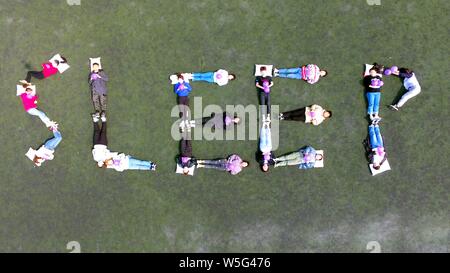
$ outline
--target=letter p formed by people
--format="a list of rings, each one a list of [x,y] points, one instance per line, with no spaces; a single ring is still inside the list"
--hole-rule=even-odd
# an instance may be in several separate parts
[[[381,5],[381,0],[366,0],[367,4],[371,6],[376,5],[378,6]]]
[[[67,4],[71,6],[77,5],[77,6],[81,5],[81,0],[66,0]]]

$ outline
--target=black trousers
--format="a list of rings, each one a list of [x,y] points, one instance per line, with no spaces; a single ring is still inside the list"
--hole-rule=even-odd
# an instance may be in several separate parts
[[[187,96],[178,96],[177,101],[178,101],[178,105],[180,110],[180,118],[182,118],[184,120],[188,119],[189,111],[189,97]]]
[[[306,108],[302,108],[298,109],[282,113],[284,120],[289,120],[305,122],[306,120],[306,116],[305,112]]]
[[[94,122],[94,130],[93,141],[93,145],[103,145],[107,146],[108,145],[107,138],[107,124],[106,122],[102,122],[101,130],[98,122]]]
[[[270,93],[265,93],[264,91],[260,91],[260,105],[266,105],[266,113],[263,112],[263,114],[270,114],[271,112],[271,108]]]
[[[192,147],[191,140],[186,138],[182,138],[180,145],[181,145],[181,156],[184,157],[192,157]]]
[[[25,79],[29,84],[30,82],[32,77],[33,77],[40,80],[44,79],[44,75],[42,71],[29,71],[28,70],[27,75]]]

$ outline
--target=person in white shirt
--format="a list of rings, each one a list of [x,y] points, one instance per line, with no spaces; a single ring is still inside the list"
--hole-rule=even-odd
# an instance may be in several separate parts
[[[55,122],[53,128],[52,126],[52,130],[54,137],[46,141],[44,145],[43,145],[37,150],[30,148],[26,155],[29,159],[33,161],[35,165],[39,167],[47,160],[53,160],[54,158],[54,152],[56,148],[62,140],[62,136],[58,130],[58,126]]]
[[[392,110],[396,110],[397,111],[410,99],[416,96],[421,93],[421,87],[418,81],[414,72],[407,68],[401,68],[398,70],[392,71],[392,74],[395,75],[399,76],[403,81],[404,88],[408,91],[404,94],[398,102],[389,106]]]
[[[223,86],[236,79],[236,76],[223,69],[220,69],[214,72],[197,72],[191,73],[189,78],[191,78],[193,82],[198,81],[204,81],[210,83],[215,83],[220,86]]]
[[[108,149],[107,132],[107,125],[106,120],[102,120],[102,124],[101,129],[98,123],[99,119],[93,116],[94,131],[93,144],[93,148],[92,152],[94,161],[97,161],[97,167],[112,168],[120,172],[127,170],[147,170],[152,171],[156,170],[156,164],[150,161],[144,161],[136,159],[130,156],[123,153],[112,152]]]
[[[280,113],[279,118],[281,120],[285,120],[298,121],[312,124],[316,126],[320,124],[325,120],[332,117],[332,112],[324,109],[319,105],[314,104],[308,107],[301,108],[294,110]]]

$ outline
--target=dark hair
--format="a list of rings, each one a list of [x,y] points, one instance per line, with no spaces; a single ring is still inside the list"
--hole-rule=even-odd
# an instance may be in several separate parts
[[[400,73],[404,73],[411,74],[413,73],[413,71],[407,68],[400,68],[399,71]]]
[[[328,75],[328,71],[326,70],[321,70],[325,72],[325,75],[321,77],[326,77]]]
[[[55,60],[56,65],[58,66],[60,63],[60,61],[59,60]]]
[[[24,90],[26,91],[30,91],[28,90],[33,91],[33,89],[29,87],[28,87]]]
[[[381,165],[377,165],[379,166],[373,166],[373,167],[375,170],[379,170],[381,167]]]
[[[378,73],[382,73],[384,70],[384,65],[379,64],[375,62],[374,64],[373,62],[373,68],[370,70],[375,69]]]
[[[181,73],[177,73],[179,74],[176,74],[178,79],[183,79],[184,81],[184,78],[182,74]]]
[[[231,80],[235,80],[236,79],[236,75],[231,73],[231,74],[228,75],[233,76],[233,79]]]
[[[262,66],[261,68],[260,66],[260,71],[266,71],[267,70],[266,66]]]
[[[99,64],[97,63],[93,63],[92,66],[96,66],[95,65],[99,66]]]
[[[332,111],[328,110],[325,111],[329,113],[329,117],[327,118],[331,118],[332,116]]]
[[[59,63],[67,63],[67,59],[65,57],[61,56],[61,59],[64,60]]]

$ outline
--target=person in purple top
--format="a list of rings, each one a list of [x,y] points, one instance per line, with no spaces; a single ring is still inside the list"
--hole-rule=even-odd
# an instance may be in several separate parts
[[[197,160],[198,165],[196,166],[199,168],[209,168],[224,171],[226,171],[233,175],[235,175],[242,171],[242,169],[248,166],[250,164],[246,161],[243,161],[238,155],[234,154],[225,159],[207,160]]]
[[[233,116],[226,112],[222,112],[224,113],[212,113],[211,116],[206,117],[202,118],[202,122],[201,120],[203,126],[210,127],[214,129],[228,129],[232,127],[232,126],[240,123],[240,118],[236,116]]]

